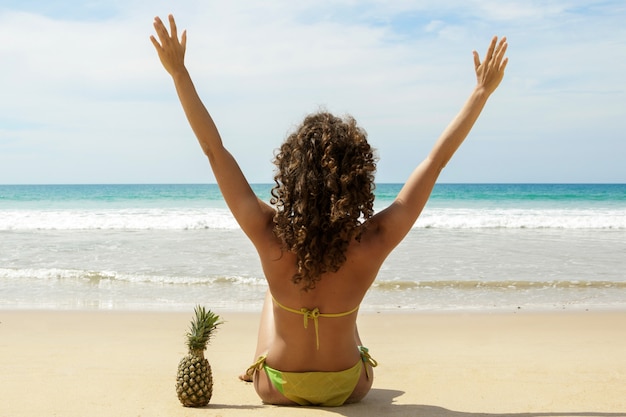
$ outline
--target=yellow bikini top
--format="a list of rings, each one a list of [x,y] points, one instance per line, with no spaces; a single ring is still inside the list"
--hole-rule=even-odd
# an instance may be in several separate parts
[[[319,350],[319,327],[318,318],[321,317],[332,318],[343,317],[351,314],[355,312],[360,308],[357,306],[353,309],[347,312],[339,313],[321,313],[317,307],[312,310],[310,310],[304,307],[299,310],[293,309],[283,305],[276,300],[272,295],[273,302],[279,307],[286,311],[294,313],[303,315],[304,323],[304,328],[307,329],[309,319],[313,319],[315,328],[317,349]]]

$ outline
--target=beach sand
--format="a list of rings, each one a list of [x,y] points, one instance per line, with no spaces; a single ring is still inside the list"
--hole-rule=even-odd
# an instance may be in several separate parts
[[[360,332],[373,357],[379,362],[372,391],[361,403],[337,408],[279,407],[262,405],[251,384],[239,381],[237,376],[252,360],[258,322],[256,313],[220,313],[226,322],[217,333],[205,354],[212,365],[215,384],[211,405],[198,409],[183,408],[178,402],[174,388],[177,363],[186,352],[184,336],[192,313],[122,312],[0,311],[0,417],[82,416],[169,416],[377,416],[470,417],[493,416],[525,417],[544,416],[626,416],[626,312],[529,313],[522,310],[508,313],[461,313],[439,314],[415,313],[363,313],[359,319]]]

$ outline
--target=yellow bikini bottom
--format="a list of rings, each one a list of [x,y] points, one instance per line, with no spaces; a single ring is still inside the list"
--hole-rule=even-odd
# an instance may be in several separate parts
[[[342,371],[324,372],[320,371],[310,372],[287,372],[274,369],[265,364],[266,356],[260,356],[256,362],[245,372],[250,376],[257,370],[263,369],[274,386],[283,396],[300,405],[310,405],[331,407],[342,405],[350,396],[358,383],[363,367],[365,368],[367,378],[370,379],[368,364],[373,367],[377,366],[377,362],[370,357],[367,348],[360,346],[361,359],[352,367]]]

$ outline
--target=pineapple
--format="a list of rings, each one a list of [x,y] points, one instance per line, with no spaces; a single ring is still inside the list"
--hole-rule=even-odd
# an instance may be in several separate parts
[[[222,324],[219,316],[201,306],[196,306],[194,310],[195,316],[191,323],[189,331],[187,333],[187,344],[189,351],[188,355],[181,359],[178,369],[176,388],[177,394],[180,401],[185,407],[199,407],[207,405],[211,398],[213,391],[213,384],[211,367],[208,361],[204,356],[204,352],[211,337],[218,325]]]

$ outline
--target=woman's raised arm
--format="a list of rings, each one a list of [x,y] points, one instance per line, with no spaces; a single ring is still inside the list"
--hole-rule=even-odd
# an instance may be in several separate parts
[[[160,18],[155,17],[154,26],[158,40],[153,35],[150,38],[166,71],[170,74],[174,82],[179,99],[191,127],[203,151],[209,159],[212,169],[223,196],[234,216],[244,231],[255,244],[258,237],[267,236],[267,231],[271,224],[273,209],[268,205],[257,198],[243,174],[237,162],[224,146],[216,125],[198,95],[191,78],[184,64],[187,36],[184,30],[179,41],[175,19],[169,14],[170,31],[169,32]]]
[[[482,63],[477,52],[473,51],[477,84],[461,110],[442,133],[429,154],[415,169],[392,204],[373,218],[379,236],[386,249],[390,250],[398,244],[414,224],[425,205],[440,173],[464,140],[477,120],[489,97],[496,89],[503,78],[508,59],[504,56],[508,45],[504,37],[498,43],[498,37],[493,37]]]

